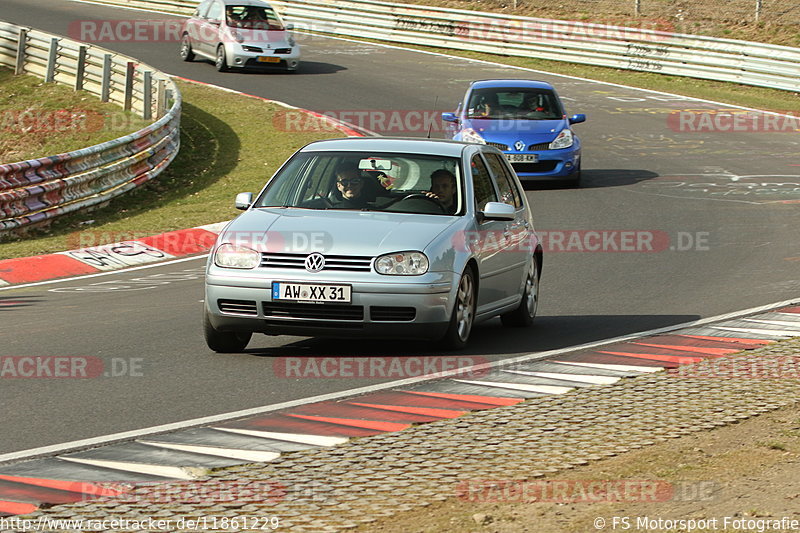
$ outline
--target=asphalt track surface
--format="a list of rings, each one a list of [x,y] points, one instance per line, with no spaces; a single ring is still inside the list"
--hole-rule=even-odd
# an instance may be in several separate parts
[[[453,110],[470,80],[499,77],[543,79],[555,83],[570,113],[586,112],[589,121],[574,128],[584,141],[584,186],[578,190],[541,186],[528,191],[538,230],[557,236],[544,260],[540,316],[533,329],[505,330],[497,320],[476,327],[467,354],[497,361],[518,354],[555,349],[785,300],[800,293],[800,245],[797,228],[800,193],[800,165],[797,133],[674,132],[667,119],[670,111],[726,107],[626,88],[374,45],[313,36],[304,38],[304,63],[299,74],[218,74],[210,63],[181,63],[175,42],[112,42],[102,43],[170,73],[317,110],[431,110],[438,99],[438,110]],[[288,337],[255,336],[246,355],[216,355],[206,349],[200,328],[203,260],[195,260],[92,278],[0,291],[0,356],[85,356],[101,358],[107,370],[123,375],[85,379],[1,379],[0,394],[3,415],[0,454],[367,386],[388,379],[284,379],[273,372],[274,356],[376,356],[436,354],[424,343],[330,341]],[[66,35],[72,22],[84,20],[155,19],[162,15],[54,0],[2,0],[0,19]],[[654,246],[652,251],[614,251],[619,234],[592,251],[597,242],[573,231],[637,231]]]

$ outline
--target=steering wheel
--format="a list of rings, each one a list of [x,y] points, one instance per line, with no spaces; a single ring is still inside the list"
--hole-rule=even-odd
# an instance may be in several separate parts
[[[400,198],[395,200],[390,203],[387,207],[403,201],[408,199],[417,198],[424,199],[430,201],[436,205],[443,213],[447,213],[447,209],[441,202],[438,198],[432,197],[427,195],[423,193],[412,193]]]

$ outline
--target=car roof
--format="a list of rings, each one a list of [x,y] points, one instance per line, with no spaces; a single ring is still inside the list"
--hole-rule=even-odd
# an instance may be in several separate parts
[[[345,138],[331,139],[312,142],[304,147],[301,151],[363,151],[390,152],[431,155],[437,155],[451,157],[460,157],[466,147],[478,145],[457,141],[438,139],[391,137],[349,137]]]
[[[485,80],[479,80],[472,82],[471,86],[473,89],[490,88],[507,88],[512,87],[546,89],[553,89],[552,85],[546,82],[541,81],[518,79],[489,79]]]

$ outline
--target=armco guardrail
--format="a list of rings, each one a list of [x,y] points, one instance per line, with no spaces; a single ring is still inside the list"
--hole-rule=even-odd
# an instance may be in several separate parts
[[[57,216],[103,203],[152,179],[168,166],[178,152],[181,103],[180,94],[172,80],[166,75],[135,60],[106,50],[35,30],[0,21],[0,65],[14,68],[16,73],[24,73],[41,77],[48,81],[68,84],[99,96],[101,100],[114,102],[148,120],[157,119],[152,124],[132,134],[94,146],[58,155],[20,162],[0,165],[0,236],[32,224],[40,224]]]
[[[371,0],[320,0],[296,1],[274,0],[273,4],[298,28],[349,36],[378,39],[387,41],[545,59],[738,83],[800,92],[800,49],[782,46],[627,27],[503,15],[494,13],[401,4]],[[103,3],[188,15],[197,7],[197,0],[94,0]]]

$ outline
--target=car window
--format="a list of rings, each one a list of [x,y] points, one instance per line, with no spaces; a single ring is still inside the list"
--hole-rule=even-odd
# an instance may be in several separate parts
[[[513,88],[485,88],[472,90],[467,107],[467,116],[471,118],[527,120],[554,120],[563,118],[564,111],[557,96],[552,90],[544,88],[530,88],[517,87]]]
[[[209,20],[221,20],[223,13],[223,7],[221,3],[216,1],[212,3],[212,4],[205,18]]]
[[[441,215],[460,213],[463,200],[463,191],[459,161],[455,158],[428,155],[349,152],[305,152],[296,155],[279,171],[256,202],[256,207],[289,207],[311,209],[349,209]],[[443,174],[451,178],[452,187],[445,188],[449,195],[441,198],[432,193],[432,176]]]
[[[274,10],[272,8],[263,6],[229,5],[226,9],[227,22],[230,26],[248,29],[284,30],[284,27]]]
[[[522,200],[514,179],[500,155],[493,153],[485,153],[484,155],[494,176],[500,192],[500,201],[512,205],[516,208],[522,207]]]
[[[488,170],[479,154],[473,156],[470,164],[471,168],[473,187],[475,195],[476,207],[478,211],[482,210],[487,202],[494,202],[498,201],[496,193]]]

